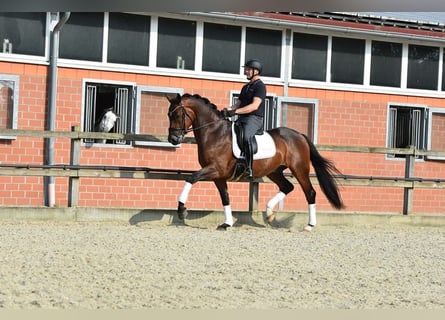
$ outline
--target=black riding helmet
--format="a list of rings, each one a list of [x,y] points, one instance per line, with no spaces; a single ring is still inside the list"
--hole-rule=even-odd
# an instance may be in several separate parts
[[[262,70],[262,65],[258,60],[254,59],[250,60],[248,60],[243,67],[248,67],[253,68],[258,70],[259,74],[261,74]]]

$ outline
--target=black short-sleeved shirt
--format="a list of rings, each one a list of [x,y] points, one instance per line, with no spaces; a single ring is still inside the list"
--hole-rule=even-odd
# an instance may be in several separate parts
[[[254,97],[258,97],[262,99],[262,101],[260,105],[256,111],[249,113],[250,114],[254,114],[258,116],[264,117],[265,108],[266,90],[265,84],[259,79],[251,83],[249,82],[248,84],[244,85],[239,96],[240,104],[240,108],[252,103]]]

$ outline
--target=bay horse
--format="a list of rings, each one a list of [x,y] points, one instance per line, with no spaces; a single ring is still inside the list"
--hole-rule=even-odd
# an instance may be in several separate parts
[[[198,158],[201,168],[186,179],[183,189],[178,198],[178,207],[177,212],[179,219],[184,220],[187,214],[185,204],[193,184],[202,180],[213,181],[219,192],[224,211],[224,223],[218,226],[217,230],[226,230],[233,225],[233,220],[227,184],[233,177],[237,162],[232,149],[232,122],[222,117],[216,106],[207,99],[197,95],[183,94],[172,97],[166,97],[170,103],[168,110],[169,127],[168,132],[168,141],[174,145],[180,144],[183,140],[186,133],[193,131],[197,145]],[[279,127],[267,131],[274,140],[276,147],[276,154],[269,158],[253,160],[253,166],[254,178],[266,176],[278,186],[279,191],[267,204],[264,219],[266,223],[272,223],[275,217],[273,208],[294,189],[294,185],[284,176],[283,171],[288,168],[299,183],[305,195],[308,204],[309,222],[303,229],[310,232],[316,224],[316,194],[309,177],[311,162],[315,172],[321,189],[333,207],[340,209],[344,207],[333,173],[341,173],[331,161],[321,156],[314,145],[307,136],[287,127]]]

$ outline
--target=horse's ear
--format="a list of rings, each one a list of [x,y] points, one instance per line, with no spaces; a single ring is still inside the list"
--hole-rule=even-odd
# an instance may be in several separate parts
[[[175,100],[179,101],[181,99],[181,95],[179,93],[175,96],[177,97],[168,96],[168,95],[165,96],[167,100],[171,103]]]

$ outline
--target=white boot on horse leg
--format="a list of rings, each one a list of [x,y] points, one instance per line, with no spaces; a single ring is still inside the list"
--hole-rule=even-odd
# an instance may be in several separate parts
[[[267,203],[266,209],[266,213],[264,217],[264,222],[268,224],[270,224],[274,221],[275,217],[275,212],[274,214],[273,208],[281,201],[285,198],[286,194],[280,191]]]
[[[184,206],[187,201],[189,194],[190,191],[192,187],[192,184],[189,182],[185,182],[185,184],[181,193],[178,198],[179,205],[178,206],[178,217],[180,220],[184,220],[188,213],[186,208]]]
[[[316,205],[314,204],[309,204],[308,208],[309,214],[309,220],[308,225],[304,227],[303,231],[311,232],[314,227],[315,227],[316,223]]]
[[[230,205],[225,205],[224,208],[224,222],[223,224],[218,226],[217,229],[218,230],[226,231],[228,228],[233,226],[233,219],[231,207]]]

